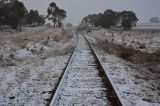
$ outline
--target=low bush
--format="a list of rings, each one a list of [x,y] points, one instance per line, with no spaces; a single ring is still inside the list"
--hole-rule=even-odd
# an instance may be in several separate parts
[[[133,49],[131,48],[121,48],[120,50],[119,57],[120,57],[126,60],[130,60],[130,58],[133,54]]]
[[[27,44],[24,42],[23,42],[19,44],[19,48],[20,47],[23,49],[27,47]]]

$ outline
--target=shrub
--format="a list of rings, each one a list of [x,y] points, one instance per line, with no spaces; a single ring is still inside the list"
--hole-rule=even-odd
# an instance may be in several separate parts
[[[139,48],[141,49],[145,49],[146,48],[145,44],[140,44],[139,42]]]
[[[27,47],[27,44],[24,42],[20,43],[19,46],[23,49]]]
[[[130,58],[133,54],[133,49],[131,48],[121,48],[121,50],[119,56],[120,57],[126,60],[129,60]]]

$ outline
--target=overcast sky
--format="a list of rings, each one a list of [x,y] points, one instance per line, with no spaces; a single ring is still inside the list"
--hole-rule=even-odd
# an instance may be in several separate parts
[[[95,13],[104,12],[104,10],[108,9],[112,9],[118,11],[126,10],[130,10],[134,11],[139,19],[139,22],[147,22],[151,17],[155,17],[156,16],[160,17],[160,0],[21,0],[19,1],[23,1],[28,10],[31,9],[38,9],[39,13],[43,15],[46,15],[47,13],[47,8],[50,2],[54,1],[55,2],[56,2],[59,7],[65,9],[67,12],[67,17],[65,21],[65,23],[70,22],[75,25],[79,23],[83,17],[91,13]]]

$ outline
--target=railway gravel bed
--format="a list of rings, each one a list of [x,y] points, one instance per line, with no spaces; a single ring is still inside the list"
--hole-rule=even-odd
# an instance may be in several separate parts
[[[102,69],[101,71],[100,65],[99,65],[95,56],[92,51],[90,46],[83,36],[79,35],[79,39],[77,43],[77,45],[74,52],[69,64],[69,65],[65,72],[54,96],[50,105],[51,106],[116,106],[114,105],[119,106],[119,104],[115,102],[117,98],[116,97],[113,93],[113,91],[109,88],[107,87],[109,86],[105,79],[105,75],[101,73]],[[112,97],[111,95],[112,92]]]

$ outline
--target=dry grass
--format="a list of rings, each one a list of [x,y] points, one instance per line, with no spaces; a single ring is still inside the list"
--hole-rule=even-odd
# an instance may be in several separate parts
[[[0,60],[0,66],[3,67],[11,66],[15,66],[15,61],[10,59],[4,59]]]
[[[30,50],[33,54],[40,55],[41,55],[45,52],[46,52],[43,47],[43,46],[47,46],[51,48],[53,48],[55,46],[54,43],[49,44],[51,43],[48,42],[56,41],[62,44],[62,45],[69,42],[73,36],[73,35],[70,31],[66,31],[62,29],[53,29],[39,28],[41,29],[36,29],[31,31],[23,32],[14,32],[12,33],[0,32],[0,47],[1,51],[3,48],[5,51],[3,54],[3,51],[0,55],[3,55],[0,58],[0,65],[4,67],[8,66],[15,65],[14,61],[26,61],[20,58],[12,59],[8,59],[2,58],[4,54],[5,53],[9,53],[15,54],[17,50],[21,49],[25,49]],[[34,44],[35,43],[42,45],[42,48],[36,47],[29,49],[28,44],[28,43],[32,43],[31,42]],[[67,53],[70,52],[70,48],[69,47],[68,52],[67,50],[61,51],[64,52],[60,54],[65,54],[64,51],[66,51]],[[39,56],[43,59],[48,58],[45,56]]]
[[[20,44],[19,42],[19,47],[23,48],[21,49],[27,48],[27,43],[25,42],[21,42]]]
[[[141,50],[137,50],[131,47],[127,47],[123,45],[118,44],[114,44],[113,42],[106,40],[108,39],[102,39],[104,40],[96,38],[96,42],[92,44],[99,50],[102,50],[106,52],[106,53],[113,54],[114,54],[119,57],[125,60],[138,64],[143,64],[147,63],[145,64],[152,63],[153,61],[154,65],[156,62],[157,64],[160,63],[160,51],[158,50],[155,52],[151,54],[144,52],[139,51]],[[143,44],[140,45],[141,48],[145,48],[145,45]]]

